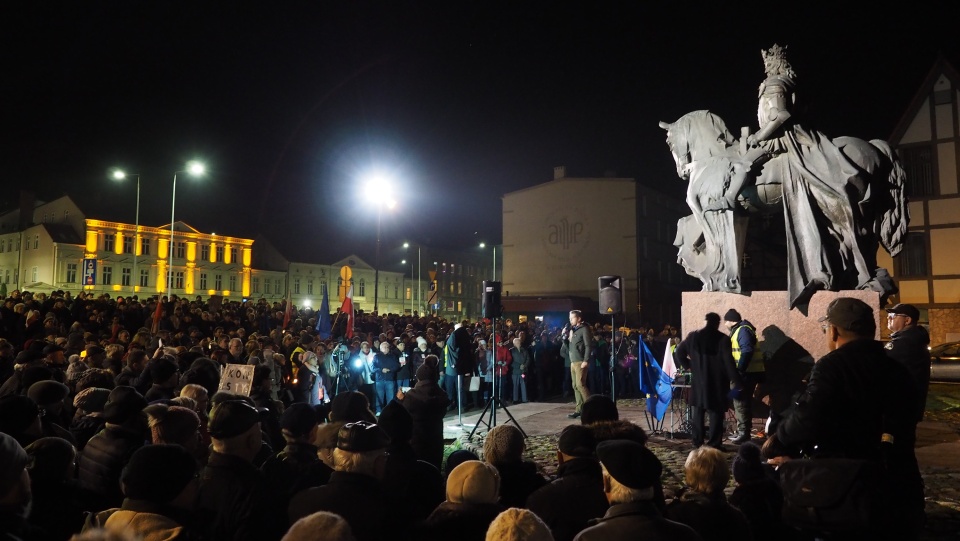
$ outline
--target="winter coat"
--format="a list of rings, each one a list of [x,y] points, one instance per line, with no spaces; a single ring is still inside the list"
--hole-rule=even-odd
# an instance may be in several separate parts
[[[533,492],[547,484],[547,480],[538,472],[535,462],[521,461],[519,462],[508,462],[494,463],[493,466],[497,468],[501,478],[500,493],[500,503],[506,507],[516,507],[525,508],[527,497]]]
[[[418,458],[440,468],[443,456],[444,447],[443,438],[443,418],[450,403],[449,397],[439,386],[436,381],[417,381],[414,387],[404,395],[401,403],[410,414],[413,422],[412,436],[410,443]]]
[[[413,538],[424,541],[484,541],[490,524],[506,507],[499,504],[457,503],[446,501],[438,506],[422,524],[417,533]]]
[[[579,533],[573,540],[577,541],[702,541],[701,537],[688,526],[663,518],[655,506],[648,500],[611,505],[605,515],[591,526]]]
[[[602,472],[599,462],[594,458],[576,458],[560,464],[557,473],[557,479],[535,491],[527,497],[526,506],[545,522],[552,532],[555,541],[572,541],[576,534],[588,526],[589,521],[603,516],[609,506],[603,489]]]
[[[105,428],[90,439],[80,454],[78,478],[82,489],[87,495],[87,510],[98,511],[121,506],[123,499],[119,481],[122,470],[134,452],[145,444],[145,434],[115,424],[106,424]]]
[[[688,525],[706,541],[750,541],[753,537],[748,523],[742,512],[729,504],[723,493],[709,495],[696,492],[687,492],[667,506],[666,518]]]
[[[731,341],[725,334],[716,329],[704,328],[689,334],[685,340],[680,343],[674,353],[674,357],[678,366],[691,371],[692,381],[689,405],[712,411],[722,412],[728,410],[732,382],[736,388],[743,387],[733,361]]]

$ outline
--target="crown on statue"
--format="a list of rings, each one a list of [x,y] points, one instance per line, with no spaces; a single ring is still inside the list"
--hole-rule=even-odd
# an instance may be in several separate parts
[[[775,43],[769,50],[762,50],[761,53],[767,78],[760,87],[761,95],[766,87],[781,87],[787,91],[792,90],[795,85],[796,74],[786,58],[786,47],[782,47]]]

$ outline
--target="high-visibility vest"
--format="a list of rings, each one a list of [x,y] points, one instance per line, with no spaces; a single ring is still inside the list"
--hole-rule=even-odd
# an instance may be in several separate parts
[[[756,343],[752,354],[750,362],[747,367],[747,373],[765,372],[764,358],[763,353],[756,348]],[[748,325],[741,324],[731,336],[732,352],[733,357],[737,365],[739,365],[741,354],[738,340],[740,331],[744,328],[748,328],[756,336],[754,328]]]

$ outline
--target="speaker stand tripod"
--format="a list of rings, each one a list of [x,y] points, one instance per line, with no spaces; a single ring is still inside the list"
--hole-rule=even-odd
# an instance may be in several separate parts
[[[493,331],[491,335],[493,364],[486,369],[492,370],[492,381],[491,394],[479,416],[476,424],[468,436],[468,440],[472,441],[475,434],[481,425],[486,426],[488,432],[497,425],[496,418],[498,407],[502,409],[513,423],[520,431],[525,440],[527,435],[517,421],[512,415],[507,407],[503,405],[498,394],[498,383],[499,377],[497,374],[497,343],[499,336],[496,332],[496,322],[498,318],[492,318],[492,323]],[[489,420],[485,419],[489,411]]]

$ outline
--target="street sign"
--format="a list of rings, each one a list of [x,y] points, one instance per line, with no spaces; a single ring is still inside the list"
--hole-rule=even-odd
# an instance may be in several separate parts
[[[83,267],[82,286],[92,286],[96,285],[96,277],[97,259],[83,259]]]

